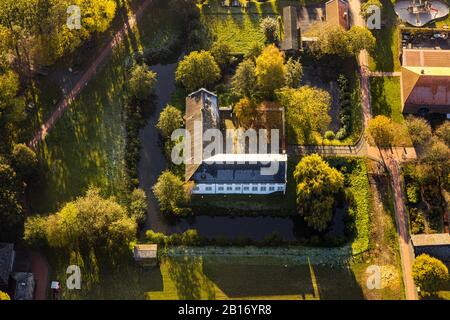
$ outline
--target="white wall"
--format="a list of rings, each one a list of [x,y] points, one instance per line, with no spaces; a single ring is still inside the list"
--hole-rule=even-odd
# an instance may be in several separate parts
[[[285,192],[286,186],[285,184],[197,184],[191,193],[196,194],[270,194],[276,192]]]

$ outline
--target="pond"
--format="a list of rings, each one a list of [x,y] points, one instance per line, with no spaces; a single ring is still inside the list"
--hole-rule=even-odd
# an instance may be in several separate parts
[[[164,65],[156,65],[151,68],[158,74],[158,82],[155,90],[158,98],[156,109],[152,114],[146,126],[141,130],[140,135],[142,146],[139,168],[139,175],[140,187],[144,189],[149,199],[147,218],[144,230],[152,229],[154,231],[169,234],[183,232],[189,229],[196,229],[200,235],[210,238],[220,237],[229,239],[243,237],[258,241],[276,233],[282,239],[287,241],[309,237],[318,234],[306,226],[302,218],[298,217],[280,217],[258,216],[246,217],[220,216],[195,216],[187,218],[181,218],[167,217],[159,211],[158,204],[151,190],[161,172],[168,167],[163,153],[161,140],[156,127],[159,114],[166,104],[170,102],[171,96],[175,89],[175,82],[174,75],[177,63]],[[337,209],[334,220],[327,233],[334,236],[343,236],[345,228],[343,221],[346,210]]]

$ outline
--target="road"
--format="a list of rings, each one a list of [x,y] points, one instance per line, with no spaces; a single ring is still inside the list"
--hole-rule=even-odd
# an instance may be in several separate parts
[[[28,143],[31,147],[36,148],[37,144],[44,139],[49,132],[64,113],[65,110],[69,107],[71,103],[81,92],[95,74],[98,68],[111,54],[113,49],[119,45],[130,30],[132,28],[136,25],[137,21],[152,1],[153,0],[145,0],[142,4],[133,14],[128,17],[128,21],[124,23],[120,30],[119,30],[86,70],[80,79],[75,84],[69,92],[57,105],[54,111],[47,121],[43,124],[38,132],[34,136],[32,140]]]
[[[389,171],[391,176],[391,183],[394,195],[394,200],[395,216],[399,241],[399,246],[406,300],[418,300],[417,293],[412,274],[412,266],[414,259],[410,239],[407,215],[404,203],[404,199],[398,163],[402,160],[398,155],[404,156],[407,150],[400,152],[393,152],[390,150],[382,150],[381,154],[372,148],[372,153],[370,149],[369,154],[376,154],[382,159]],[[372,74],[368,67],[368,53],[364,49],[359,55],[358,59],[360,67],[361,80],[361,98],[365,127],[367,125],[372,116],[371,108],[369,76],[377,76],[384,75],[384,73],[379,73]],[[360,15],[361,0],[349,0],[350,10],[351,22],[353,25],[364,26],[364,21]],[[392,73],[393,76],[397,76],[397,73]],[[410,150],[409,154],[413,153]]]

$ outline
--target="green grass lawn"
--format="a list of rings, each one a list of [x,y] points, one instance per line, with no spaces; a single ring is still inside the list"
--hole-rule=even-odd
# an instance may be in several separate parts
[[[380,0],[383,5],[383,10],[381,15],[382,21],[386,24],[379,30],[374,30],[373,33],[376,38],[376,44],[375,49],[369,60],[369,68],[373,71],[396,71],[400,70],[399,51],[399,31],[397,25],[397,16],[394,11],[393,0]]]
[[[352,271],[345,266],[318,265],[298,264],[281,261],[279,257],[195,256],[163,257],[159,266],[144,269],[135,264],[131,257],[122,257],[120,265],[108,265],[107,267],[93,256],[87,261],[74,254],[69,257],[54,253],[52,261],[55,272],[51,275],[53,279],[60,279],[62,286],[61,299],[141,299],[160,300],[239,299],[281,299],[285,300],[314,299],[363,299],[363,292]],[[65,290],[65,269],[69,263],[80,265],[82,276],[81,290]]]
[[[398,123],[404,123],[404,117],[401,109],[400,88],[400,77],[374,77],[370,79],[370,84],[372,103],[372,111],[374,116],[379,115],[384,115],[388,117],[392,118],[392,120]]]
[[[111,58],[106,61],[103,67],[87,85],[50,132],[44,141],[39,145],[38,152],[40,159],[46,167],[44,186],[33,192],[31,201],[32,211],[38,213],[48,213],[56,210],[66,202],[80,195],[91,185],[100,187],[104,193],[120,197],[124,187],[124,162],[125,140],[126,135],[122,110],[124,102],[124,86],[126,73],[125,62],[132,52],[147,47],[157,47],[170,40],[174,34],[180,35],[182,30],[173,17],[168,9],[152,8],[143,17],[136,30],[119,45],[114,51]],[[60,96],[53,90],[47,90],[43,89],[41,94],[42,112],[41,120],[46,119],[51,112],[52,104]]]

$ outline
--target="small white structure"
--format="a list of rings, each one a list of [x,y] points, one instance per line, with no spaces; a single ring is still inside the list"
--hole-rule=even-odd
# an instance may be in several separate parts
[[[133,256],[135,260],[136,261],[143,266],[156,266],[158,262],[157,253],[157,245],[155,244],[135,244],[133,252]]]

